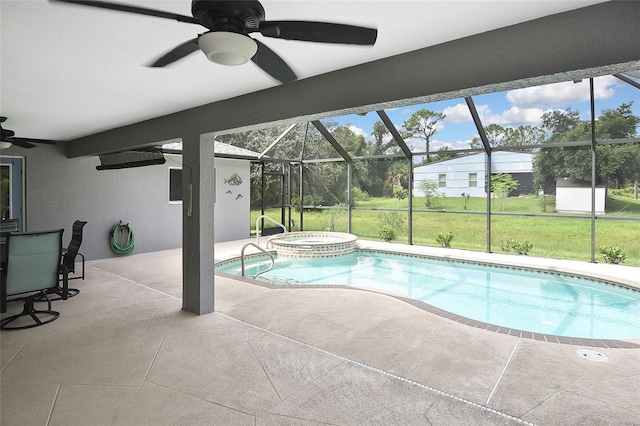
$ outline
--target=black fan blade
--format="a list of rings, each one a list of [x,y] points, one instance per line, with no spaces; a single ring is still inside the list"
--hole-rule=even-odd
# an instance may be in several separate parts
[[[26,141],[20,140],[18,139],[20,138],[15,138],[19,140],[12,139],[7,140],[6,142],[10,142],[10,143],[19,147],[25,148],[29,149],[35,147],[36,145],[32,143]]]
[[[363,45],[374,45],[377,37],[377,29],[368,28],[341,24],[300,21],[266,21],[260,23],[259,30],[264,36],[292,40],[297,40],[315,42],[348,44]]]
[[[21,143],[26,143],[28,144],[35,143],[55,145],[57,144],[57,142],[53,140],[41,139],[30,138],[16,137],[12,137],[8,139],[12,143],[18,144]]]
[[[252,57],[252,61],[271,76],[279,81],[283,84],[297,79],[297,77],[291,69],[284,61],[284,60],[269,48],[258,40],[254,39],[254,40],[258,45],[257,53]]]
[[[95,0],[51,0],[49,1],[64,3],[74,4],[99,8],[125,12],[176,20],[182,22],[197,24],[200,24],[199,20],[188,16],[162,11],[134,6],[103,1]]]
[[[151,67],[163,67],[185,57],[199,49],[198,38],[194,38],[177,46],[166,54],[149,66]]]

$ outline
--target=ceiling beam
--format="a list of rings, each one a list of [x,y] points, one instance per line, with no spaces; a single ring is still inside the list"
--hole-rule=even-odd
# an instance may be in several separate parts
[[[339,70],[238,97],[201,106],[69,141],[68,157],[78,157],[111,152],[191,135],[231,133],[299,121],[309,121],[349,113],[365,112],[410,104],[435,101],[568,80],[618,73],[640,68],[640,31],[634,31],[640,21],[640,2],[622,1],[610,1],[494,30],[430,47]]]

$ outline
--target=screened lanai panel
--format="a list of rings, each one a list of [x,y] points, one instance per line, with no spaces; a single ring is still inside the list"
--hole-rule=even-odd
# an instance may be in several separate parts
[[[358,210],[352,210],[352,233],[363,239],[380,240],[408,244],[408,215],[406,211],[381,210]]]
[[[591,223],[588,216],[581,218],[535,217],[509,216],[492,216],[491,233],[492,242],[491,251],[497,253],[517,254],[562,259],[589,261],[591,254]]]
[[[633,266],[640,266],[640,221],[618,220],[596,220],[596,243],[595,247],[596,251],[596,262],[605,262],[602,252],[609,253],[607,248],[613,248],[615,254],[619,248],[624,257],[622,264]]]
[[[613,76],[605,76],[594,79],[595,106],[597,120],[596,125],[596,137],[599,142],[609,139],[619,139],[636,137],[640,136],[640,78],[632,74],[620,74],[620,78]]]
[[[465,99],[461,98],[456,98],[448,100],[410,105],[394,109],[386,109],[385,112],[390,119],[409,148],[415,154],[414,163],[419,164],[441,161],[454,158],[461,153],[455,151],[471,149],[470,142],[477,137],[477,130]],[[482,148],[481,144],[474,147],[478,149]]]
[[[303,161],[326,160],[332,159],[330,160],[342,159],[342,157],[332,144],[321,132],[326,130],[330,135],[338,126],[333,120],[323,120],[318,122],[322,129],[320,129],[310,121],[307,127],[305,135],[304,148],[302,157]]]
[[[306,123],[299,123],[294,125],[280,125],[263,129],[216,136],[216,140],[234,146],[247,149],[262,154],[267,158],[279,160],[286,160],[299,159],[305,135],[306,127]]]
[[[413,244],[435,247],[443,247],[443,241],[447,240],[447,234],[451,234],[450,245],[453,248],[480,251],[486,251],[486,214],[480,213],[476,214],[470,213],[465,214],[455,213],[446,213],[434,210],[429,212],[421,211],[413,211]],[[443,237],[438,236],[443,233]]]
[[[322,207],[341,206],[347,206],[348,179],[347,164],[341,161],[330,162],[310,163],[304,164],[302,184],[303,184],[303,205],[308,206]],[[293,202],[294,205],[299,205],[299,196]]]

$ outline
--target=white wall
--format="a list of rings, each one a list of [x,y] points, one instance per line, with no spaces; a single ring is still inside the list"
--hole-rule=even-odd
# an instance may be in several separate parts
[[[238,160],[215,158],[216,176],[216,199],[214,207],[214,226],[215,230],[214,241],[219,242],[249,238],[250,234],[250,162],[245,160]],[[234,175],[238,175],[242,182],[238,185],[233,185],[239,180],[230,178]]]
[[[414,196],[425,196],[419,188],[420,180],[428,179],[439,183],[439,174],[446,174],[446,187],[440,187],[437,191],[448,197],[460,197],[463,192],[474,197],[484,197],[486,193],[485,186],[485,179],[486,157],[484,153],[479,153],[433,163],[414,168]],[[526,153],[497,152],[492,154],[492,173],[523,173],[532,172],[532,154]],[[469,187],[469,176],[473,172],[476,176],[477,187]]]
[[[592,208],[591,188],[587,187],[559,187],[556,188],[556,211],[566,213],[590,213]],[[605,214],[605,208],[606,189],[601,187],[596,187],[596,199],[595,210],[596,214]]]

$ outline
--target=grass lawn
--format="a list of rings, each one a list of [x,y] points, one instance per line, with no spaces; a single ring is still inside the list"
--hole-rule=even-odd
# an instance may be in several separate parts
[[[504,239],[526,240],[532,243],[533,247],[529,254],[533,256],[590,261],[591,222],[588,213],[583,219],[569,218],[565,215],[553,213],[553,205],[547,207],[547,212],[543,213],[539,198],[512,197],[505,199],[492,199],[492,212],[501,213],[545,214],[545,217],[532,217],[491,215],[491,252],[502,252],[502,243]],[[414,199],[413,228],[413,245],[439,246],[436,239],[439,232],[452,232],[454,236],[451,247],[470,250],[486,251],[486,200],[482,198],[469,198],[465,210],[463,197],[437,198],[432,210],[426,211],[424,196]],[[366,201],[356,202],[352,214],[352,232],[363,239],[380,240],[379,232],[384,224],[393,224],[396,229],[396,242],[407,243],[407,213],[408,201],[386,198],[373,198]],[[640,266],[640,221],[610,220],[596,220],[596,251],[603,246],[622,247],[627,257],[624,264]],[[328,228],[346,233],[348,225],[346,210],[304,211],[304,230],[324,230]],[[607,199],[607,217],[631,217],[640,218],[640,201],[619,196],[614,196]],[[294,229],[299,230],[299,212],[293,211]],[[266,213],[276,219],[280,219],[280,209],[272,209]],[[358,210],[358,208],[377,209],[402,209],[406,211],[370,210]],[[252,228],[260,211],[252,211]],[[601,262],[602,256],[596,252],[596,261]]]

